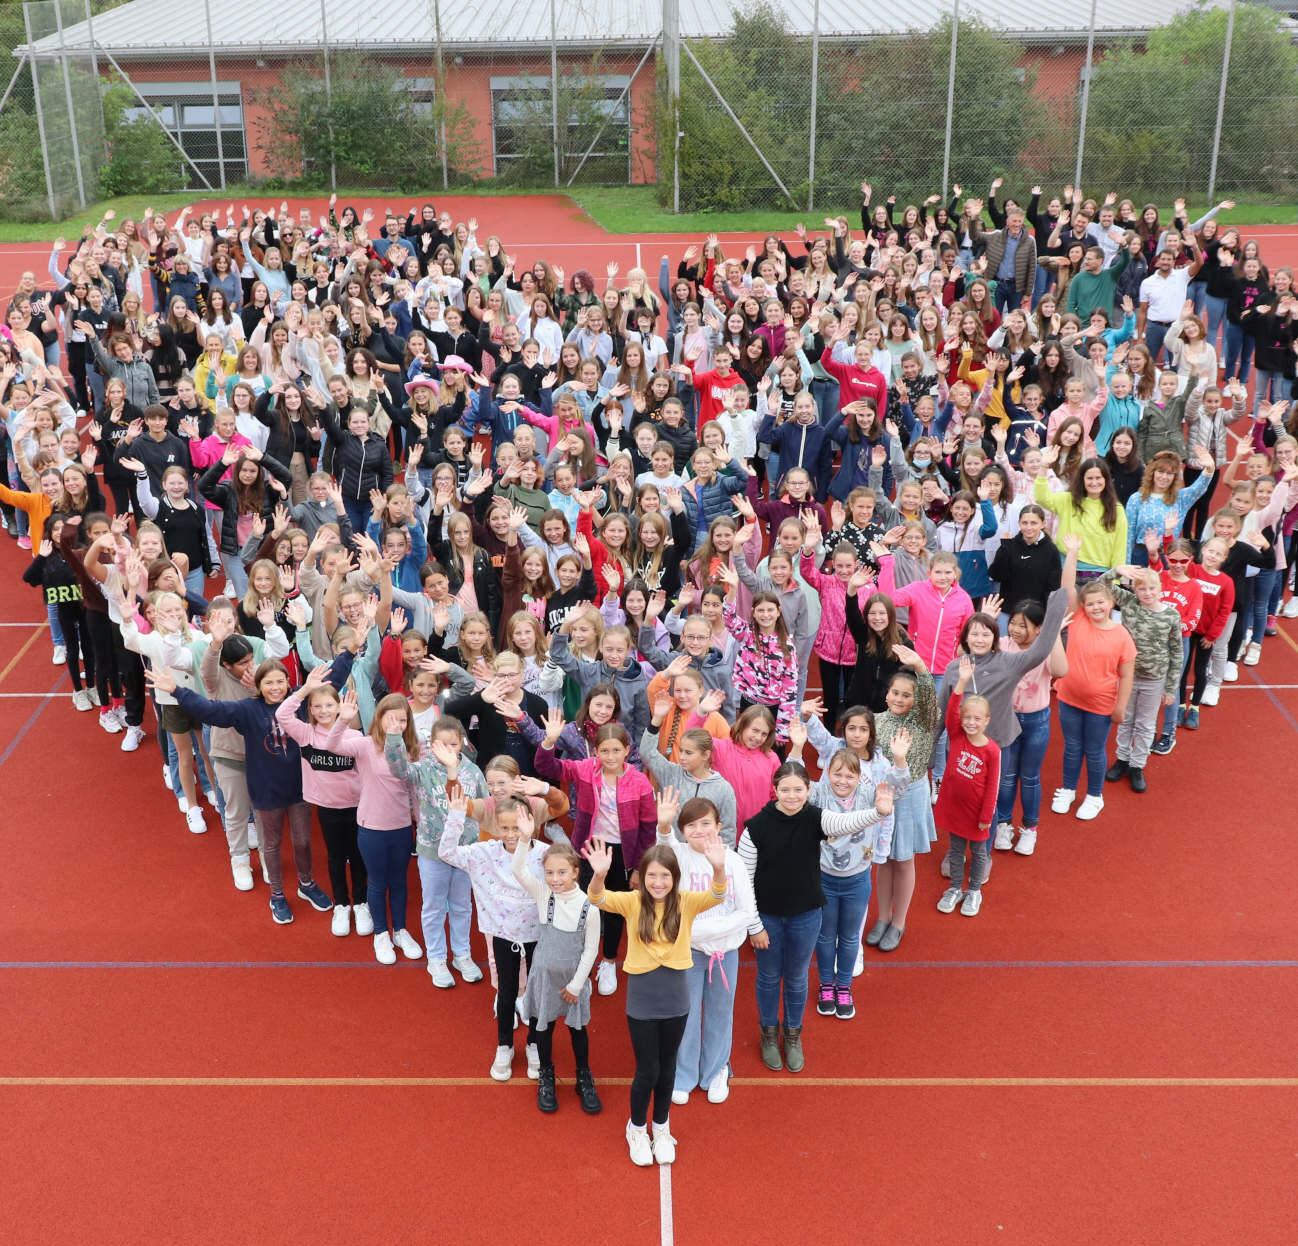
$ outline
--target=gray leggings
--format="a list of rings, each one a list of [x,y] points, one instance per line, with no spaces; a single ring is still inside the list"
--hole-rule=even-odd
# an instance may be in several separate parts
[[[285,822],[287,821],[293,848],[293,852],[299,883],[304,884],[312,883],[311,822],[310,805],[300,802],[285,808],[270,810],[256,810],[255,815],[261,843],[261,856],[267,872],[272,893],[283,893],[282,853],[281,853]]]
[[[252,813],[246,781],[245,761],[216,756],[212,756],[212,762],[224,801],[223,823],[231,858],[245,858],[249,857],[248,826]]]
[[[1133,683],[1124,718],[1118,729],[1116,753],[1118,760],[1126,762],[1134,769],[1144,769],[1152,746],[1160,719],[1166,687],[1165,679],[1146,679],[1136,678]]]
[[[963,882],[966,849],[970,852],[970,862],[968,891],[979,891],[989,874],[989,848],[990,840],[986,838],[976,841],[951,833],[947,860],[950,870],[950,886],[959,888]]]

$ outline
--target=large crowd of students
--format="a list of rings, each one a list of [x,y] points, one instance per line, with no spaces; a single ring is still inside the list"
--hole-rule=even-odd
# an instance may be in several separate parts
[[[727,255],[715,236],[662,261],[657,280],[594,256],[570,274],[546,258],[519,270],[502,240],[425,203],[406,214],[275,209],[102,222],[10,295],[0,336],[0,397],[10,485],[0,489],[7,533],[33,555],[23,577],[44,598],[55,664],[67,664],[74,708],[141,758],[134,782],[167,785],[190,832],[223,828],[234,887],[254,892],[259,871],[275,923],[294,921],[291,894],[327,917],[332,936],[370,939],[379,963],[424,959],[435,989],[483,980],[470,933],[475,912],[495,993],[493,1079],[512,1077],[518,1028],[542,1113],[558,1111],[552,1031],[561,1018],[571,1038],[580,1108],[600,1112],[590,1044],[591,996],[616,993],[620,958],[635,1068],[626,1141],[635,1164],[672,1162],[671,1104],[727,1099],[740,946],[754,947],[761,1061],[799,1073],[813,960],[816,1016],[851,1020],[854,975],[905,937],[920,859],[950,879],[937,910],[977,916],[996,851],[1030,857],[1062,816],[1099,817],[1107,782],[1157,796],[1157,764],[1289,617],[1295,549],[1298,309],[1292,274],[1209,213],[1063,195],[1004,201],[991,194],[901,207],[863,185],[859,232],[843,216]],[[1043,820],[1043,769],[1052,729],[1063,737],[1062,771]],[[326,844],[327,892],[312,853],[313,816]],[[421,893],[416,927],[407,888],[413,854]],[[286,831],[296,880],[283,878]]]

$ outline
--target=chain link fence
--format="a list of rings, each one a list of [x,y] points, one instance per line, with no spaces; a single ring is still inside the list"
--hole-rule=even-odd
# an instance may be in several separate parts
[[[1291,206],[1298,191],[1298,57],[1293,20],[1257,3],[1178,8],[1179,0],[1152,0],[1146,11],[1165,20],[1148,32],[1111,0],[1018,17],[993,0],[955,0],[936,22],[918,26],[918,12],[839,3],[778,7],[770,0],[744,0],[735,9],[706,0],[529,0],[489,9],[468,0],[398,0],[384,8],[324,1],[298,10],[292,34],[274,32],[250,0],[192,0],[181,11],[159,0],[33,0],[0,7],[0,42],[13,76],[0,109],[0,214],[21,219],[56,217],[107,194],[246,188],[422,193],[470,185],[517,189],[657,184],[661,203],[682,212],[769,209],[841,212],[857,200],[863,179],[902,207],[961,190],[980,196],[998,176],[1019,199],[1036,183],[1055,192],[1074,181],[1096,195],[1112,189],[1139,202],[1228,195],[1242,202]]]

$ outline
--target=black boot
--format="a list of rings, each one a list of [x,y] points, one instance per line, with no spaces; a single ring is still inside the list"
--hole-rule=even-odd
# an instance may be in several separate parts
[[[1131,790],[1137,793],[1144,793],[1147,789],[1147,783],[1142,769],[1138,768],[1130,768],[1128,774]]]
[[[540,1111],[547,1114],[557,1112],[559,1107],[555,1087],[555,1070],[552,1063],[540,1066],[537,1093],[538,1107]]]
[[[1106,772],[1105,777],[1106,781],[1115,782],[1119,780],[1127,774],[1129,769],[1129,763],[1122,759],[1116,759]]]
[[[576,1082],[575,1089],[580,1099],[583,1112],[590,1115],[599,1114],[602,1110],[602,1103],[597,1092],[591,1071],[587,1068],[579,1068],[576,1073]]]

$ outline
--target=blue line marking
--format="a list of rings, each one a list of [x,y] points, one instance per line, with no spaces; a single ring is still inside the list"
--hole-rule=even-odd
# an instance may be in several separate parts
[[[37,706],[0,756],[0,768],[4,765],[13,753],[49,703],[48,699],[49,695],[57,691],[69,677],[65,668],[47,694],[40,701]]]

